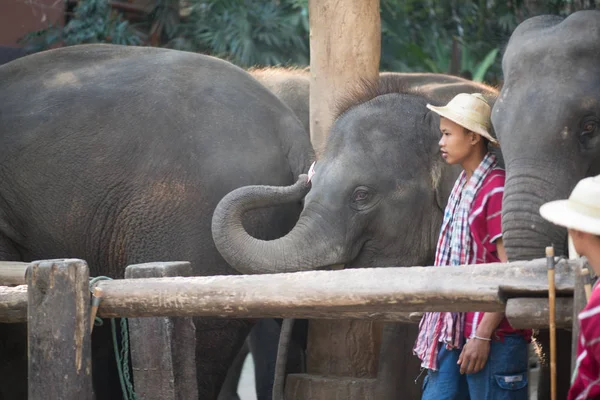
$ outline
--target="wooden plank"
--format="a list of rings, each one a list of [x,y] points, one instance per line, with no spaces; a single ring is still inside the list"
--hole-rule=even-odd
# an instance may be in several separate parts
[[[195,327],[192,319],[188,317],[172,318],[159,317],[155,318],[132,318],[128,320],[130,333],[132,365],[134,376],[136,394],[141,398],[147,400],[157,400],[194,399],[198,397],[195,359],[196,344]],[[151,263],[128,266],[125,272],[125,278],[132,279],[159,277],[190,276],[192,272],[190,262],[172,262],[168,263]]]
[[[210,277],[125,279],[99,282],[97,286],[103,289],[104,297],[98,313],[99,317],[196,316],[208,316],[242,318],[290,317],[318,319],[359,319],[393,321],[407,321],[407,313],[429,311],[504,311],[505,299],[517,297],[547,297],[547,281],[545,258],[532,261],[459,267],[412,267],[353,269],[338,271],[315,271],[284,274],[217,276]],[[560,262],[556,268],[557,293],[563,296],[573,294],[573,267],[578,261]]]
[[[12,287],[0,286],[0,323],[20,323],[27,322],[27,310],[28,300],[27,285],[19,285],[21,286]]]
[[[507,300],[505,313],[507,318],[512,326],[517,329],[548,329],[549,323],[549,302],[548,298],[513,298]],[[569,297],[556,298],[556,324],[557,328],[565,328],[570,329],[572,324],[573,299]]]
[[[0,286],[24,285],[26,283],[25,276],[28,266],[32,264],[30,263],[14,261],[0,261]]]
[[[28,399],[33,400],[51,399],[76,400],[93,399],[91,372],[91,338],[89,332],[89,308],[88,267],[84,261],[72,259],[33,262],[27,276],[28,290],[28,355],[29,359],[28,378]]]
[[[339,271],[315,271],[284,274],[224,276],[102,281],[98,285],[106,294],[98,314],[106,317],[122,315],[128,317],[157,316],[210,316],[243,318],[290,317],[317,319],[344,318],[385,319],[399,312],[416,311],[503,311],[506,297],[541,297],[547,294],[547,277],[544,258],[532,261],[457,267],[418,267],[351,269]],[[573,286],[572,267],[565,259],[556,266],[557,294],[571,295]]]
[[[316,152],[320,152],[323,148],[335,117],[335,113],[340,101],[357,89],[356,85],[362,79],[377,81],[379,76],[381,41],[380,0],[309,0],[310,48],[310,98],[309,105],[311,141]]]

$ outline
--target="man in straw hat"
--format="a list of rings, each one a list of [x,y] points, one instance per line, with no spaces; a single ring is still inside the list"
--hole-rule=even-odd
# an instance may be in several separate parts
[[[575,186],[568,200],[552,201],[541,206],[540,213],[542,217],[555,224],[567,228],[577,253],[586,257],[596,275],[600,275],[600,175],[583,179]],[[568,400],[600,398],[600,290],[596,284],[586,306],[579,315],[580,330],[578,343],[576,367],[571,387],[568,396]]]
[[[507,261],[502,242],[501,209],[505,178],[505,172],[497,166],[496,157],[488,151],[488,144],[498,145],[490,133],[490,117],[491,109],[482,94],[461,93],[454,97],[445,107],[426,106],[440,116],[440,128],[442,135],[439,144],[442,156],[448,164],[460,164],[463,170],[455,184],[447,204],[437,246],[435,264],[439,266],[487,263]],[[428,370],[423,386],[423,399],[527,399],[527,368],[528,364],[527,345],[532,331],[518,331],[512,328],[502,313],[488,313],[476,312],[460,313],[443,312],[424,314],[419,326],[419,333],[413,352],[420,358],[422,367]]]

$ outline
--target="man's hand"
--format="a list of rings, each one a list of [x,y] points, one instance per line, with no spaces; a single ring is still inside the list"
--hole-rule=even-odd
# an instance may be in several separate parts
[[[457,362],[460,366],[460,374],[473,374],[478,372],[484,368],[488,358],[490,350],[490,342],[483,340],[472,338],[464,346]]]

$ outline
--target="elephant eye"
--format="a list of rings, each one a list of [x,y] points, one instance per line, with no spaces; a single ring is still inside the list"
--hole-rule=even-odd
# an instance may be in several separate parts
[[[586,136],[591,134],[595,132],[597,128],[597,123],[596,119],[588,118],[583,121],[582,126],[581,136]]]
[[[368,199],[369,197],[369,193],[365,190],[358,190],[354,192],[353,197],[353,201],[358,202],[362,202]]]
[[[593,122],[586,122],[583,128],[582,135],[586,135],[594,132],[596,128],[596,124]]]

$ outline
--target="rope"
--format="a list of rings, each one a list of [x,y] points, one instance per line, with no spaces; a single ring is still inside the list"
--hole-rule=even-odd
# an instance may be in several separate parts
[[[129,356],[129,339],[127,322],[126,318],[120,318],[121,342],[121,350],[119,350],[117,336],[115,319],[111,317],[111,331],[113,344],[113,348],[116,360],[120,383],[124,400],[137,400],[137,395],[135,394],[129,370],[128,360]],[[99,277],[90,278],[89,288],[93,296],[93,290],[96,283],[101,280],[112,280],[112,278],[104,276],[97,276]],[[94,321],[94,326],[103,326],[102,318],[96,317]]]

